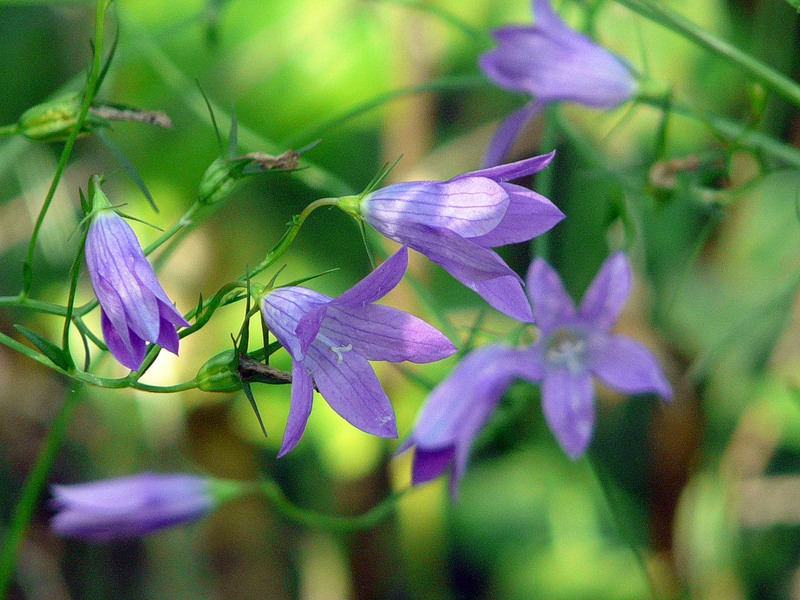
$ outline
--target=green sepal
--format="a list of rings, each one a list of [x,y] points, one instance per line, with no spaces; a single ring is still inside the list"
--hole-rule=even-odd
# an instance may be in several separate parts
[[[256,416],[261,429],[265,437],[269,437],[268,436],[256,402],[251,389],[249,383],[243,380],[242,381],[242,389],[250,404]]]
[[[40,334],[20,324],[15,324],[14,327],[23,335],[44,355],[55,365],[64,371],[70,371],[73,366],[72,360],[64,350]]]

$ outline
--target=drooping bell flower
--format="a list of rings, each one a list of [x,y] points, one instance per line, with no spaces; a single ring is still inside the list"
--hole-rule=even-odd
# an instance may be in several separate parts
[[[547,231],[564,218],[564,214],[546,198],[522,186],[507,182],[538,172],[546,167],[552,158],[553,153],[509,164],[463,174],[446,181],[421,181],[392,184],[365,195],[341,198],[338,205],[346,212],[364,220],[385,236],[418,251],[442,267],[462,283],[479,294],[494,308],[520,321],[532,321],[532,316],[528,300],[524,294],[522,280],[491,248],[527,241]]]
[[[93,210],[85,244],[85,255],[91,281],[101,309],[101,325],[106,344],[114,357],[126,367],[135,370],[141,366],[146,352],[146,342],[152,342],[173,353],[178,354],[179,338],[175,327],[186,327],[190,325],[167,296],[143,252],[135,233],[125,220],[114,211],[99,185],[94,185]]]
[[[550,102],[567,101],[602,109],[611,109],[631,99],[637,90],[637,81],[629,66],[624,60],[597,44],[590,38],[568,27],[553,9],[549,0],[533,0],[532,6],[536,21],[534,25],[507,26],[496,30],[492,33],[499,46],[479,57],[479,67],[489,78],[503,88],[524,93],[533,98],[528,104],[510,115],[500,126],[494,136],[484,160],[485,167],[501,163],[520,132],[530,120]]]
[[[187,474],[142,473],[135,475],[80,484],[52,485],[53,498],[52,503],[56,513],[51,522],[52,528],[62,536],[98,541],[140,536],[152,533],[165,528],[197,520],[208,513],[221,502],[242,492],[240,486],[234,482],[228,482]]]
[[[302,435],[311,411],[315,386],[334,411],[360,430],[382,437],[397,437],[394,410],[368,360],[378,361],[427,363],[442,359],[454,353],[457,349],[442,333],[422,320],[396,308],[373,304],[398,284],[407,266],[407,250],[404,246],[366,277],[336,299],[300,286],[277,288],[268,292],[262,299],[261,310],[264,321],[292,357],[292,387],[289,417],[279,456],[283,456],[295,446]]]
[[[628,337],[609,332],[624,305],[632,284],[631,268],[625,253],[617,252],[605,261],[578,308],[566,292],[557,273],[541,259],[536,259],[529,268],[527,289],[532,301],[534,314],[541,333],[540,339],[526,352],[533,371],[541,372],[542,400],[545,419],[565,452],[574,459],[584,453],[592,437],[595,420],[594,394],[592,378],[596,377],[613,389],[626,394],[654,393],[666,400],[671,398],[672,390],[656,358],[644,345]]]

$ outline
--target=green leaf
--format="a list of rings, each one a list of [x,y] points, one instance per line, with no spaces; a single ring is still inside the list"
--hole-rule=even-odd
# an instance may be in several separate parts
[[[28,339],[35,347],[58,367],[65,371],[69,371],[72,367],[72,360],[62,349],[40,334],[19,324],[13,326]]]
[[[113,156],[118,161],[140,189],[153,209],[156,213],[160,212],[149,190],[133,164],[119,147],[102,131],[96,130],[94,134],[108,149]]]
[[[201,86],[198,80],[196,80],[197,86],[203,98],[208,109],[212,124],[214,129],[218,144],[219,151],[221,156],[224,155],[221,135],[219,129],[211,103]]]
[[[254,397],[250,386],[248,382],[242,380],[242,388],[256,416],[262,431],[265,437],[268,437],[263,421],[260,415],[259,409]]]

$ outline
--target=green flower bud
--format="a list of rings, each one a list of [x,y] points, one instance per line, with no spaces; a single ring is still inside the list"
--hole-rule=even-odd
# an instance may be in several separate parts
[[[239,161],[231,161],[224,158],[218,158],[206,169],[199,186],[199,203],[207,205],[213,205],[224,201],[233,191],[239,180],[243,177],[242,173],[246,165]]]
[[[80,111],[81,99],[79,95],[73,95],[34,106],[24,112],[19,119],[16,126],[16,132],[31,140],[48,142],[65,140],[69,136],[75,125]],[[106,120],[90,113],[83,124],[80,134],[87,134],[95,127],[108,125]]]
[[[226,350],[216,355],[207,361],[199,370],[195,380],[198,384],[198,388],[204,391],[225,393],[236,392],[242,388],[241,380],[236,367],[235,360],[235,355],[233,350]]]
[[[206,205],[213,205],[223,201],[232,193],[240,179],[265,171],[286,171],[296,169],[299,159],[299,153],[288,150],[276,156],[257,152],[253,152],[229,159],[222,157],[215,160],[208,168],[204,174],[199,187],[199,202]]]

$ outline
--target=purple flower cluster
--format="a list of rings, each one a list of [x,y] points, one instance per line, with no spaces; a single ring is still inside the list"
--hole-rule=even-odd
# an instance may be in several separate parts
[[[597,377],[612,388],[624,393],[654,393],[669,400],[673,392],[656,359],[648,349],[633,339],[610,332],[629,294],[632,278],[629,262],[624,253],[616,252],[605,262],[578,309],[565,291],[558,275],[541,259],[534,260],[528,274],[527,287],[540,333],[538,341],[528,348],[517,349],[494,345],[485,346],[468,355],[449,377],[432,392],[420,414],[412,434],[399,451],[415,446],[412,479],[414,485],[433,479],[451,467],[451,492],[455,495],[458,482],[464,472],[470,448],[476,435],[488,420],[508,387],[517,378],[541,384],[544,416],[560,445],[570,457],[577,458],[584,453],[591,439],[595,421],[593,377]]]
[[[531,102],[504,121],[492,141],[484,163],[491,166],[446,180],[397,183],[368,193],[339,199],[338,206],[403,246],[370,274],[336,299],[298,285],[268,290],[261,300],[262,319],[292,357],[291,407],[279,457],[297,446],[310,416],[315,389],[340,416],[360,430],[381,437],[398,437],[394,410],[369,361],[430,363],[447,357],[458,349],[435,327],[397,308],[375,304],[399,283],[407,269],[409,247],[425,255],[499,311],[523,323],[537,323],[541,336],[525,349],[491,343],[468,354],[430,395],[412,432],[398,452],[415,447],[412,483],[424,483],[451,469],[450,490],[454,496],[466,468],[472,444],[509,387],[517,378],[540,384],[544,417],[558,442],[571,458],[582,456],[591,441],[595,422],[593,377],[624,393],[654,393],[668,400],[673,393],[655,357],[639,342],[610,332],[629,294],[633,275],[626,255],[615,252],[603,265],[578,308],[567,294],[557,273],[539,258],[530,267],[526,284],[492,249],[529,240],[553,228],[565,216],[549,199],[511,181],[537,173],[548,165],[554,153],[498,166],[526,122],[548,102],[567,100],[598,108],[611,108],[633,97],[637,83],[629,68],[622,60],[565,25],[546,0],[532,0],[537,24],[502,28],[493,33],[499,47],[481,56],[480,68],[498,85],[533,96]],[[178,354],[178,328],[190,325],[165,294],[129,225],[111,207],[99,188],[84,248],[89,272],[101,309],[102,330],[110,352],[128,369],[140,369],[149,341]],[[211,480],[194,476],[146,474],[78,485],[53,485],[55,515],[52,525],[62,535],[98,540],[141,535],[201,517],[218,503]]]
[[[631,99],[636,91],[637,82],[629,66],[619,57],[598,45],[588,37],[569,28],[559,17],[547,0],[533,0],[532,8],[536,18],[535,26],[507,26],[493,32],[499,47],[484,54],[479,61],[480,68],[492,81],[507,89],[524,93],[533,98],[528,104],[510,115],[500,126],[494,136],[484,159],[484,165],[491,166],[501,162],[526,124],[550,102],[569,101],[596,108],[611,109]]]

